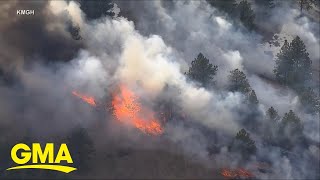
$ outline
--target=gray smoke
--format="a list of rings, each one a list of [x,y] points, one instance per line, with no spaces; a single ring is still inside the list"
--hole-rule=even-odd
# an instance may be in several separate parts
[[[169,121],[164,127],[166,135],[163,140],[146,140],[130,128],[124,129],[115,123],[108,123],[100,136],[106,133],[112,139],[120,139],[124,136],[140,148],[164,149],[161,144],[166,141],[178,146],[187,157],[193,157],[209,166],[248,166],[239,154],[227,151],[230,140],[241,128],[245,128],[240,118],[254,111],[242,105],[246,98],[240,93],[226,92],[229,71],[237,68],[243,70],[247,75],[250,83],[257,95],[259,102],[257,119],[261,122],[264,118],[264,112],[271,106],[278,110],[281,116],[292,108],[303,121],[306,136],[319,144],[319,118],[301,112],[299,99],[296,93],[288,88],[280,87],[267,81],[265,77],[273,79],[274,58],[280,47],[270,47],[259,33],[249,32],[243,27],[236,25],[227,16],[203,1],[140,1],[136,2],[116,1],[116,17],[103,17],[90,21],[86,19],[86,15],[81,11],[79,3],[72,1],[56,1],[24,3],[20,1],[5,2],[0,12],[0,18],[5,20],[0,22],[0,72],[9,72],[13,79],[8,83],[0,84],[0,125],[7,128],[19,123],[17,129],[30,132],[35,136],[65,133],[79,124],[91,128],[102,119],[112,119],[111,113],[105,112],[107,100],[119,84],[124,84],[135,90],[138,96],[151,107],[155,107],[158,99],[169,101],[185,115],[193,126],[189,126],[175,121]],[[286,179],[313,178],[320,175],[314,173],[318,168],[305,168],[319,161],[319,146],[315,145],[305,149],[295,162],[282,155],[281,149],[274,147],[268,149],[258,148],[263,143],[257,134],[251,134],[258,147],[257,156],[251,157],[252,161],[259,161],[261,157],[273,161],[272,173],[254,173],[260,178],[273,178]],[[308,17],[299,17],[299,9],[284,5],[273,9],[271,19],[260,26],[276,27],[278,33],[288,39],[298,35],[302,38],[313,62],[314,69],[318,72],[319,56],[319,23],[311,21]],[[191,62],[201,51],[213,64],[219,66],[216,89],[208,90],[186,79],[185,75]],[[102,108],[97,110],[82,103],[70,94],[73,89],[95,97]],[[35,9],[37,15],[30,17],[7,16],[18,8]],[[75,41],[67,30],[72,25],[80,28],[81,40]],[[212,155],[207,149],[212,146],[217,146],[219,153]],[[216,139],[210,139],[205,131],[216,131]],[[175,87],[170,90],[166,91],[167,87]],[[96,141],[102,143],[104,139]]]

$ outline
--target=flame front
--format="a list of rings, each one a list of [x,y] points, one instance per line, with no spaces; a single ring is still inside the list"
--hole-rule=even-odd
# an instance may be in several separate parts
[[[234,169],[229,169],[225,168],[221,170],[221,175],[224,177],[228,179],[241,178],[251,178],[255,176],[250,172],[249,171],[242,168]]]
[[[96,106],[97,105],[95,100],[94,97],[90,96],[87,96],[76,91],[72,91],[72,93],[73,95],[78,97],[87,103],[92,106]]]
[[[234,171],[229,169],[222,169],[221,172],[222,176],[224,176],[226,178],[231,178],[229,179],[236,178],[238,174],[236,174],[238,173]]]
[[[118,121],[131,125],[132,125],[137,128],[143,132],[147,134],[155,135],[159,135],[163,133],[163,129],[160,124],[158,120],[154,117],[154,113],[150,110],[147,108],[142,106],[138,101],[138,99],[136,95],[130,90],[125,86],[121,85],[123,86],[120,86],[120,92],[114,96],[112,102],[113,109],[113,113]]]

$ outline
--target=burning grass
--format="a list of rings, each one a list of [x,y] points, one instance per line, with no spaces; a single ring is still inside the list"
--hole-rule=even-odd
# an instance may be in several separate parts
[[[245,169],[241,168],[233,169],[224,168],[221,170],[221,174],[224,178],[229,179],[246,179],[253,178],[254,176],[251,172]]]
[[[115,93],[112,100],[112,104],[113,114],[118,121],[122,123],[127,124],[134,127],[147,134],[152,135],[159,135],[163,133],[163,129],[161,125],[159,120],[155,118],[154,112],[149,108],[142,105],[139,101],[139,99],[127,86],[121,85],[119,93]],[[94,97],[85,95],[80,93],[76,91],[72,91],[72,94],[77,97],[78,97],[90,105],[96,107],[97,105],[96,101]]]
[[[143,132],[147,134],[155,135],[159,135],[163,133],[163,129],[161,125],[157,119],[155,118],[154,113],[148,108],[143,106],[139,101],[138,97],[127,87],[121,84],[120,88],[120,92],[114,95],[112,102],[113,109],[113,113],[117,120],[126,124],[132,125],[133,126],[137,128]]]
[[[72,94],[75,96],[80,98],[81,99],[85,102],[92,106],[97,106],[96,102],[94,98],[95,97],[85,95],[76,91],[72,91]]]

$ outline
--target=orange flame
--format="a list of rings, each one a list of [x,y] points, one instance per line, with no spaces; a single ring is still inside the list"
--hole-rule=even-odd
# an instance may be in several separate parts
[[[155,135],[159,135],[163,133],[163,129],[160,124],[158,120],[154,117],[154,113],[147,108],[142,106],[138,101],[138,99],[136,95],[125,86],[121,85],[123,86],[120,86],[120,90],[119,94],[115,95],[112,100],[113,112],[117,120],[124,123],[132,125],[137,128],[143,132],[147,134]]]
[[[234,169],[229,169],[225,168],[221,170],[221,175],[228,179],[239,178],[250,178],[255,176],[250,172],[249,171],[242,168]]]
[[[236,174],[238,173],[234,171],[229,169],[223,169],[222,168],[221,173],[225,178],[236,178],[238,174]]]
[[[253,177],[253,174],[250,172],[242,168],[239,168],[238,171],[238,175],[241,177],[248,178]]]
[[[87,103],[92,106],[96,106],[97,105],[95,100],[94,97],[90,96],[87,96],[76,91],[72,91],[72,93],[73,95],[78,97]]]

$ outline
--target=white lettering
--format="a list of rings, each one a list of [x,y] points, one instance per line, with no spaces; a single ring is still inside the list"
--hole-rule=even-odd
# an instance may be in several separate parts
[[[35,11],[33,10],[17,10],[16,14],[19,15],[35,15]]]

